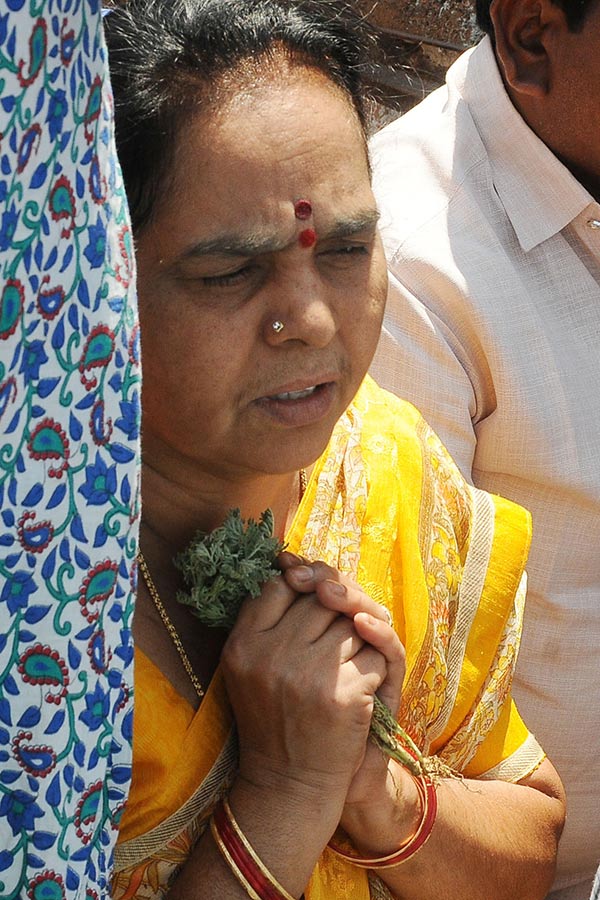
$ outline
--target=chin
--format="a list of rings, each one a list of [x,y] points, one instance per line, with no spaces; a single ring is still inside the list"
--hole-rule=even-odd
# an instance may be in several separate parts
[[[320,428],[321,434],[310,439],[304,439],[297,435],[293,446],[283,446],[284,442],[278,443],[274,441],[271,447],[267,467],[264,471],[279,475],[295,473],[302,469],[308,469],[315,464],[325,451],[328,445],[337,420],[326,429]]]

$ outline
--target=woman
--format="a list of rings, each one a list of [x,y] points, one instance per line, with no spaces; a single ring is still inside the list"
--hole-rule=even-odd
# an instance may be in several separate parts
[[[379,334],[386,291],[385,269],[369,177],[354,45],[331,4],[224,0],[134,0],[107,17],[109,53],[116,102],[117,138],[136,236],[144,364],[142,574],[134,624],[137,645],[133,785],[118,839],[114,898],[362,898],[543,898],[551,881],[555,848],[564,813],[559,778],[511,704],[510,682],[520,627],[523,567],[530,528],[526,512],[468,488],[416,411],[383,393],[365,377]],[[231,635],[202,627],[174,598],[181,585],[173,560],[198,530],[214,530],[234,506],[248,519],[271,507],[278,535],[288,542],[281,575],[266,584],[259,598],[246,601]],[[375,693],[394,711],[422,749],[438,755],[466,779],[440,778],[434,787],[383,756],[367,738]]]

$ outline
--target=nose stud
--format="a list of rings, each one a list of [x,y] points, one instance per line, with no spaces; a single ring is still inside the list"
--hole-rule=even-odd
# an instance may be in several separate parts
[[[279,320],[277,320],[272,323],[272,329],[274,333],[278,334],[285,328],[284,323]]]

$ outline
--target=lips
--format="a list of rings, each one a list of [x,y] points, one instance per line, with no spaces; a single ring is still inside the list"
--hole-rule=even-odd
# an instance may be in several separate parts
[[[319,385],[315,385],[304,389],[296,391],[283,392],[278,394],[270,395],[267,399],[282,401],[291,401],[303,399],[311,395],[318,389]]]
[[[256,397],[257,402],[273,400],[283,402],[292,402],[305,399],[313,395],[329,385],[336,385],[342,376],[337,367],[329,371],[325,370],[314,374],[310,373],[285,381],[275,382],[272,388],[265,390],[263,394]]]
[[[330,380],[307,386],[291,387],[262,397],[255,401],[255,405],[272,419],[285,427],[299,427],[312,425],[330,415],[337,395],[336,383]]]

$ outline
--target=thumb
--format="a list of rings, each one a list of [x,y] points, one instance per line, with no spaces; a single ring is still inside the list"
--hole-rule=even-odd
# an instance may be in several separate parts
[[[353,619],[355,629],[358,635],[382,654],[385,658],[387,666],[387,675],[377,692],[378,697],[391,711],[395,716],[399,708],[405,672],[405,653],[404,648],[393,628],[385,622],[365,612],[360,612],[355,615]]]

